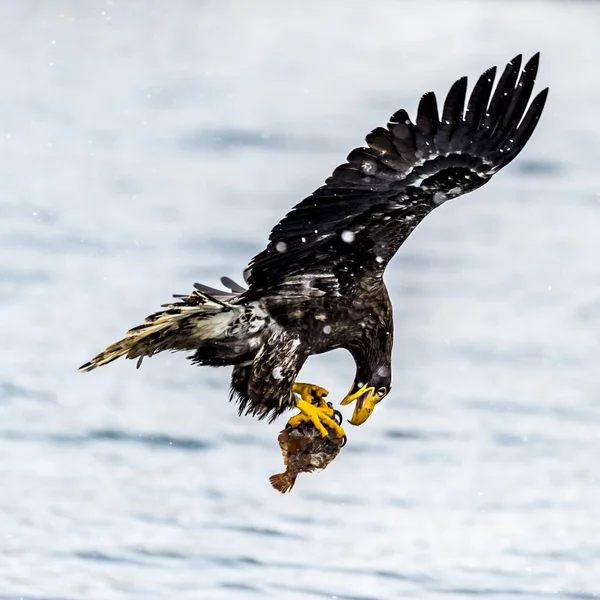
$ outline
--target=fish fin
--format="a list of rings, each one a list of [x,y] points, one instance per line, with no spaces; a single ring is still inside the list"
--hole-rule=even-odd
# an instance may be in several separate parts
[[[294,485],[295,481],[295,478],[291,478],[286,472],[274,475],[269,478],[269,480],[273,488],[282,493],[285,493],[290,491]]]

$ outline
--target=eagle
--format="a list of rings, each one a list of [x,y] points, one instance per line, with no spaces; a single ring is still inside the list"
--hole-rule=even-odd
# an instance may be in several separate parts
[[[237,401],[240,413],[272,420],[291,408],[301,411],[289,420],[292,427],[310,421],[324,435],[346,436],[322,386],[295,381],[307,357],[342,348],[350,352],[357,366],[353,382],[341,405],[356,402],[350,424],[362,425],[372,413],[375,406],[390,393],[392,377],[393,311],[383,276],[389,262],[414,229],[432,211],[446,201],[477,189],[520,154],[536,127],[547,99],[547,87],[530,102],[539,64],[539,52],[521,69],[521,54],[508,63],[494,88],[496,68],[490,68],[479,77],[467,99],[467,77],[459,78],[450,88],[440,114],[434,92],[422,95],[414,123],[404,109],[394,113],[385,127],[378,127],[366,136],[366,146],[354,149],[319,189],[299,203],[271,231],[267,247],[253,258],[244,272],[245,288],[226,277],[220,279],[226,291],[196,283],[190,295],[180,295],[112,345],[79,368],[87,372],[123,356],[139,361],[166,350],[193,352],[189,357],[196,365],[232,366],[230,400]]]

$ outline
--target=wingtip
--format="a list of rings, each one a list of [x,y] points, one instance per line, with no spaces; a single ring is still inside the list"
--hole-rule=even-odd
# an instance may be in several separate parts
[[[468,84],[468,76],[462,76],[454,82],[449,91],[446,98],[451,97],[457,95],[463,98],[466,97],[466,92]]]
[[[541,54],[539,50],[535,53],[534,53],[524,66],[524,70],[530,70],[539,66]],[[523,59],[523,54],[518,54],[511,60],[509,62],[507,66],[512,66],[519,70],[521,66]]]
[[[547,88],[542,89],[536,96],[532,102],[533,103],[531,104],[536,103],[540,105],[540,115],[545,106],[545,104],[547,100],[549,92],[549,87],[545,87]]]
[[[483,76],[487,76],[492,78],[492,80],[496,78],[495,77],[497,72],[497,66],[493,66],[489,68],[483,73]]]
[[[536,75],[539,65],[540,53],[538,52],[532,56],[525,65],[523,71],[526,72],[532,72]]]
[[[407,125],[411,123],[410,117],[405,109],[400,109],[392,114],[388,120],[388,128],[393,127],[400,124],[405,124]]]
[[[522,62],[522,54],[517,54],[513,59],[509,61],[508,65],[516,67],[517,70],[519,70]]]

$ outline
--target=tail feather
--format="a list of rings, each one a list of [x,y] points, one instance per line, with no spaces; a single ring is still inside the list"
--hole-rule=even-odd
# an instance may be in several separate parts
[[[228,277],[225,276],[220,278],[221,283],[226,287],[231,290],[232,293],[238,294],[242,294],[246,292],[248,288],[245,288]]]
[[[235,317],[236,312],[243,309],[214,298],[200,291],[196,290],[179,302],[165,305],[165,310],[152,314],[145,319],[144,323],[129,330],[123,339],[109,346],[102,352],[80,367],[81,371],[87,372],[113,361],[122,356],[131,359],[138,358],[138,368],[144,357],[151,356],[165,350],[178,351],[195,349],[204,341],[224,336]]]

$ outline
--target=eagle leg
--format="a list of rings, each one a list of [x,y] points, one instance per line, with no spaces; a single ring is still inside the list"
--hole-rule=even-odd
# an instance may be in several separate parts
[[[289,419],[288,424],[290,427],[295,428],[305,422],[312,422],[324,438],[330,434],[327,428],[336,433],[336,437],[345,437],[345,432],[335,419],[335,411],[323,398],[329,393],[324,388],[311,384],[293,383],[293,392],[301,396],[297,401],[296,406],[301,412]]]

